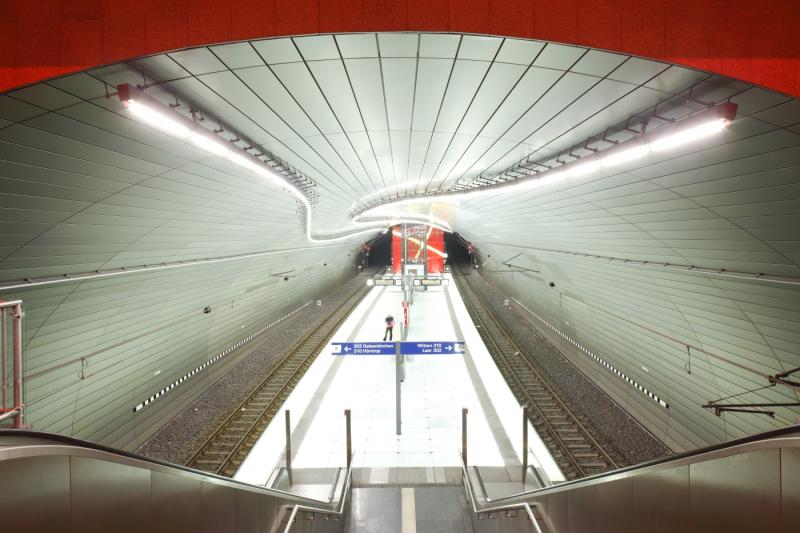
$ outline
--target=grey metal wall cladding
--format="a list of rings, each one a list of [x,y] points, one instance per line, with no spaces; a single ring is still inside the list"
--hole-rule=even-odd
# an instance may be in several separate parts
[[[797,366],[796,355],[800,341],[796,325],[800,318],[797,304],[800,294],[797,289],[784,289],[783,299],[774,298],[770,303],[778,313],[794,313],[794,320],[783,324],[783,330],[771,317],[758,313],[767,305],[763,294],[745,291],[755,282],[722,281],[700,275],[680,274],[639,267],[611,266],[589,259],[575,259],[575,266],[561,265],[569,277],[507,272],[507,267],[498,267],[494,257],[511,256],[517,249],[509,247],[487,247],[493,257],[483,267],[490,279],[567,335],[669,403],[668,411],[569,343],[559,345],[588,374],[629,410],[633,410],[647,427],[675,449],[691,448],[794,423],[799,415],[797,410],[777,407],[775,420],[760,415],[727,413],[721,419],[700,406],[711,400],[739,394],[732,402],[797,402],[794,394],[785,387],[770,387],[747,394],[740,393],[764,386],[768,382],[761,377],[695,351],[691,358],[691,374],[687,370],[689,359],[685,346],[666,338],[658,333],[692,344],[765,374],[772,374]],[[568,290],[584,295],[584,304],[563,295]],[[680,297],[671,289],[681,284],[688,294]],[[532,317],[533,323],[546,330],[546,326]]]
[[[121,114],[120,102],[104,98],[104,81],[84,73],[63,80],[67,91],[45,84],[0,96],[0,213],[0,282],[45,278],[260,252],[264,255],[231,261],[187,266],[3,292],[4,297],[22,297],[26,308],[25,359],[27,420],[33,427],[133,449],[154,430],[160,417],[170,413],[218,377],[217,370],[199,372],[135,414],[133,408],[231,346],[312,299],[319,298],[353,273],[360,237],[336,244],[309,245],[294,197],[258,177],[192,146],[146,127]],[[124,65],[103,71],[112,78],[132,82],[135,71]],[[317,213],[319,227],[324,231],[325,218]]]
[[[500,195],[463,202],[457,214],[465,233],[476,243],[485,261],[483,271],[493,282],[562,332],[563,336],[539,322],[580,367],[674,449],[687,449],[798,422],[799,408],[776,408],[775,420],[758,414],[725,413],[721,418],[700,406],[711,400],[734,396],[730,403],[798,402],[797,392],[782,386],[769,387],[765,376],[800,366],[800,149],[800,134],[786,129],[755,127],[750,119],[742,117],[717,144],[691,153],[675,153],[670,160],[560,183],[516,195]],[[667,411],[593,359],[562,336],[579,343],[670,404]],[[787,278],[792,284],[728,276],[736,272]],[[686,343],[727,359],[723,361],[693,350],[690,371]],[[688,271],[699,266],[713,273]]]
[[[12,293],[26,304],[26,390],[27,420],[35,428],[129,448],[137,447],[150,433],[153,414],[185,400],[183,391],[197,392],[209,384],[210,371],[202,371],[137,413],[135,406],[231,346],[271,322],[332,290],[334,285],[354,273],[354,257],[347,257],[353,246],[347,244],[291,254],[243,260],[220,265],[199,265],[161,272],[133,274],[115,278],[37,288]],[[208,305],[213,310],[207,314],[202,311]],[[143,429],[140,420],[150,421]]]
[[[147,94],[166,105],[182,101],[176,112],[189,116],[190,102],[202,109],[208,129],[224,126],[276,155],[316,181],[315,230],[333,232],[349,224],[351,209],[370,198],[388,198],[396,191],[427,191],[510,175],[504,172],[523,159],[555,167],[594,137],[591,148],[606,149],[596,137],[659,104],[659,116],[687,116],[711,102],[736,102],[737,119],[719,135],[584,176],[565,179],[517,194],[496,193],[445,204],[439,213],[480,247],[488,277],[556,328],[548,333],[595,380],[675,450],[715,442],[794,421],[798,412],[778,408],[776,418],[729,413],[718,419],[699,404],[737,393],[739,402],[795,399],[795,393],[779,386],[741,394],[766,384],[761,376],[800,366],[800,300],[797,286],[681,271],[689,267],[800,278],[800,109],[797,99],[709,73],[621,54],[543,42],[470,35],[366,34],[280,38],[183,50],[92,69],[0,95],[0,282],[264,251],[275,255],[19,291],[28,309],[27,354],[30,419],[36,426],[132,447],[151,429],[162,406],[182,405],[198,385],[183,385],[134,416],[132,407],[229,345],[342,279],[362,238],[326,248],[307,244],[293,197],[237,166],[134,119],[117,98],[105,96],[120,83],[148,84]],[[670,404],[667,410],[576,347],[575,342]],[[691,375],[683,341],[741,365],[693,354]],[[287,270],[293,278],[284,285],[268,275]],[[89,363],[79,379],[81,356]]]

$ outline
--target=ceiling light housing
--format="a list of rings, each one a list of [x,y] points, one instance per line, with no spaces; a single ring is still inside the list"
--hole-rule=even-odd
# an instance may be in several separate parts
[[[358,234],[379,232],[386,227],[387,221],[354,222],[352,226],[344,229],[337,234],[318,238],[311,235],[312,211],[311,202],[301,190],[248,151],[204,128],[198,122],[179,113],[145,93],[140,89],[129,84],[122,84],[117,87],[117,95],[132,115],[144,123],[184,141],[188,141],[208,153],[225,159],[238,166],[254,172],[260,176],[285,189],[298,199],[305,206],[305,234],[308,241],[315,243],[323,243],[351,239]]]
[[[520,192],[556,182],[563,179],[588,175],[602,168],[614,167],[643,158],[652,153],[658,153],[692,143],[720,132],[735,119],[738,105],[730,102],[713,105],[685,119],[668,124],[650,133],[639,133],[630,139],[609,148],[544,171],[534,173],[526,177],[493,185],[442,194],[434,194],[402,199],[354,211],[354,219],[373,216],[391,209],[396,216],[407,215],[401,210],[405,206],[436,202],[451,202],[486,194]]]

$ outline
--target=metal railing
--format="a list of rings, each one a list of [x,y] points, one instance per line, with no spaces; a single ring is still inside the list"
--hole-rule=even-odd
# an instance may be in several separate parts
[[[310,513],[313,519],[319,513],[328,519],[332,517],[336,520],[343,518],[345,513],[345,506],[349,498],[352,485],[352,459],[354,452],[352,446],[351,423],[351,409],[345,409],[346,455],[346,473],[338,501],[337,508],[332,509],[325,506],[333,503],[335,493],[341,477],[342,466],[336,470],[327,501],[307,498],[307,503],[294,505],[289,516],[284,533],[289,533],[295,523],[298,513],[303,512]],[[291,437],[290,413],[287,409],[285,421],[286,425],[286,465],[284,469],[288,477],[289,486],[292,486]],[[273,484],[279,480],[279,475]]]
[[[547,487],[559,482],[552,480],[542,467],[542,462],[535,452],[529,448],[528,427],[529,423],[527,406],[522,405],[522,439],[521,456],[522,460],[521,469],[521,478],[522,486],[525,487],[529,473],[537,483],[539,488]],[[461,408],[461,446],[460,455],[463,463],[467,463],[468,453],[468,417],[469,411],[467,407]],[[485,497],[486,501],[492,501],[487,495],[480,476],[477,465],[475,467],[477,476]],[[532,458],[534,464],[529,460]]]
[[[0,422],[13,418],[13,427],[18,429],[23,427],[24,410],[23,395],[23,345],[22,340],[23,312],[21,299],[11,301],[0,301]],[[6,351],[7,345],[7,320],[10,316],[12,320],[11,331],[12,359],[9,364]],[[11,369],[11,403],[9,403],[8,383],[9,379],[8,370],[9,365]]]
[[[282,482],[286,478],[288,483],[288,473],[286,467],[278,467],[271,477],[263,486],[269,489],[289,494],[297,494],[297,493],[281,488]],[[318,500],[315,498],[305,497],[312,501],[317,501],[321,504],[330,504],[334,502],[336,494],[336,488],[339,487],[339,481],[342,477],[342,471],[347,469],[345,467],[339,467],[334,470],[333,478],[328,496],[326,500]]]
[[[570,533],[582,531],[582,527],[603,520],[606,530],[625,529],[640,531],[655,529],[666,532],[691,530],[736,532],[765,531],[789,531],[796,527],[797,509],[796,502],[800,495],[800,438],[800,424],[600,474],[547,487],[524,491],[493,499],[477,497],[469,466],[462,460],[462,475],[466,495],[472,506],[473,518],[523,509],[537,532]],[[517,532],[530,531],[522,525],[501,530]],[[476,532],[483,531],[478,522],[472,521]]]
[[[472,509],[472,514],[471,518],[480,520],[483,515],[492,515],[499,512],[506,514],[518,510],[524,510],[533,528],[536,533],[543,533],[535,515],[531,504],[527,502],[516,502],[505,505],[481,505],[476,497],[468,465],[468,408],[462,408],[461,416],[462,424],[462,446],[459,452],[463,483],[466,497]],[[528,449],[527,420],[527,407],[523,406],[523,444],[522,453],[523,457],[522,468],[522,484],[524,488],[528,469],[534,468],[528,465],[527,455],[531,452]],[[477,479],[483,496],[482,501],[488,504],[496,503],[488,495],[478,466],[474,467]],[[534,469],[534,475],[544,487],[543,481]],[[519,497],[519,493],[508,497],[508,498]]]
[[[63,436],[24,430],[0,430],[0,476],[4,486],[13,487],[14,498],[0,500],[0,509],[7,531],[50,532],[56,524],[69,524],[78,529],[91,528],[107,531],[118,530],[121,524],[130,524],[133,529],[145,531],[158,530],[190,533],[206,529],[218,531],[290,531],[300,512],[309,512],[312,518],[322,515],[326,518],[303,527],[303,531],[324,533],[343,530],[344,516],[352,485],[351,469],[336,481],[340,488],[338,501],[332,504],[281,490],[262,487]],[[42,479],[46,479],[47,490],[43,490]]]
[[[480,520],[482,515],[490,515],[494,513],[505,513],[516,510],[523,510],[526,514],[531,523],[533,530],[537,533],[543,533],[543,532],[533,511],[533,505],[527,502],[514,503],[503,505],[496,505],[482,506],[478,503],[467,465],[462,458],[461,465],[463,482],[466,497],[472,509],[473,515]],[[483,486],[481,491],[486,494],[485,488]],[[484,501],[490,501],[487,497]]]
[[[352,486],[352,463],[348,466],[336,508],[334,509],[329,509],[322,506],[314,506],[303,504],[298,504],[294,505],[290,514],[286,526],[282,532],[289,533],[295,523],[298,513],[303,512],[312,513],[312,518],[318,514],[328,517],[332,517],[336,520],[343,519],[346,511],[345,506],[349,500]],[[336,476],[328,504],[333,502],[332,496],[338,483],[340,468]],[[327,503],[320,500],[320,504]]]

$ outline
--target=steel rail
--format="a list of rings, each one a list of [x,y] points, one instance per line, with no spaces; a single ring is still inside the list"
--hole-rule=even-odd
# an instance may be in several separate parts
[[[563,465],[573,468],[582,477],[589,475],[588,465],[583,464],[573,453],[570,447],[542,409],[528,388],[514,369],[514,365],[490,330],[492,325],[502,335],[503,339],[519,357],[517,361],[524,366],[538,386],[548,395],[557,408],[567,417],[569,423],[580,433],[579,437],[592,447],[591,451],[610,468],[615,469],[620,466],[597,441],[586,427],[577,418],[529,360],[513,340],[512,335],[502,325],[483,296],[471,284],[465,277],[462,270],[462,275],[454,277],[464,300],[474,319],[481,323],[481,336],[492,344],[497,355],[495,359],[504,364],[508,371],[503,373],[509,375],[515,382],[519,391],[526,399],[529,407],[536,412],[536,417],[530,417],[537,430],[545,429],[555,445],[548,446],[558,454],[553,457]]]
[[[202,460],[210,455],[223,455],[219,461],[206,460],[204,464],[219,463],[214,469],[214,473],[228,475],[233,474],[243,458],[237,460],[247,441],[266,426],[298,380],[352,310],[364,297],[368,291],[359,286],[344,304],[338,307],[322,321],[321,325],[308,333],[290,349],[288,353],[279,361],[245,399],[237,405],[225,419],[196,448],[185,465],[205,471]],[[238,419],[252,414],[252,410],[248,413],[247,406],[252,405],[263,392],[268,394],[267,402],[253,420],[242,430],[232,430],[230,426]],[[269,386],[275,384],[275,378],[288,368],[289,374],[283,380],[276,392],[268,393]],[[211,452],[215,447],[224,449],[220,452]],[[232,446],[231,439],[236,439]]]

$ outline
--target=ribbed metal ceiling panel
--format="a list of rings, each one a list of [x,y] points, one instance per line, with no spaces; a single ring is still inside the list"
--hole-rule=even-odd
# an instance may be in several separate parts
[[[82,282],[70,282],[6,294],[23,297],[28,311],[27,349],[31,422],[36,426],[129,446],[144,438],[158,416],[127,411],[132,405],[238,340],[345,277],[360,237],[329,247],[307,244],[294,198],[226,161],[133,120],[116,97],[106,97],[119,83],[147,84],[146,93],[185,114],[190,101],[226,139],[236,131],[315,181],[314,230],[324,233],[348,226],[352,209],[365,201],[468,184],[500,175],[523,158],[550,165],[566,151],[586,152],[584,141],[690,89],[693,96],[662,111],[677,118],[701,107],[696,101],[738,103],[738,119],[718,137],[621,166],[516,194],[493,193],[434,208],[480,247],[486,275],[530,310],[533,323],[553,337],[580,367],[670,445],[679,450],[793,422],[798,412],[780,408],[775,420],[759,415],[729,413],[717,418],[700,404],[764,386],[763,376],[800,366],[798,286],[709,274],[724,270],[800,279],[800,104],[789,97],[716,75],[623,54],[544,42],[471,35],[410,33],[302,36],[181,50],[94,69],[0,95],[1,281],[264,252],[272,255]],[[770,387],[736,397],[738,401],[798,399],[786,387]],[[666,410],[586,353],[587,349],[669,403]],[[269,274],[289,265],[303,283],[276,283]],[[199,311],[210,301],[234,306],[210,319]],[[724,359],[696,353],[688,373],[687,343]],[[91,378],[77,376],[87,357]]]

